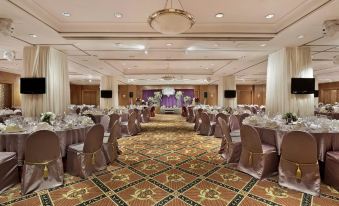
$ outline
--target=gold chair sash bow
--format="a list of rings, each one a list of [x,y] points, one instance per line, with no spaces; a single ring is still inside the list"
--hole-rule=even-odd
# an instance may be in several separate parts
[[[57,159],[55,159],[51,160],[42,162],[31,162],[25,161],[24,164],[31,165],[42,165],[43,167],[43,178],[46,179],[47,179],[49,175],[48,164],[49,164],[54,161],[57,161]]]
[[[101,147],[100,149],[91,153],[84,153],[84,152],[81,154],[87,155],[91,155],[91,164],[94,165],[95,163],[95,154],[103,149]]]
[[[248,161],[250,166],[251,164],[252,166],[253,158],[252,156],[255,155],[262,155],[263,153],[252,152],[243,147],[243,149],[249,152],[250,153]]]
[[[281,156],[281,160],[282,159],[290,163],[295,164],[297,168],[296,171],[295,175],[297,180],[301,180],[302,176],[302,171],[300,167],[300,165],[317,165],[318,163],[319,162],[313,163],[299,163],[291,161],[286,159]]]

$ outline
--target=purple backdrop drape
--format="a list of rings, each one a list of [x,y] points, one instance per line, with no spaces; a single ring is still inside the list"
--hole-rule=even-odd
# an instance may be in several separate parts
[[[182,91],[183,93],[183,95],[180,101],[177,101],[176,97],[175,99],[175,95],[172,95],[168,97],[165,95],[162,96],[161,105],[162,106],[171,107],[175,106],[180,107],[184,104],[184,96],[190,96],[193,100],[194,94],[194,89],[177,89],[174,91]],[[143,90],[143,97],[142,99],[147,102],[149,97],[153,97],[154,96],[154,92],[160,91],[162,90]]]

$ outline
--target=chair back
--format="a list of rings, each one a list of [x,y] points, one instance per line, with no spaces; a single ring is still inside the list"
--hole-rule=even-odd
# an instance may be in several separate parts
[[[150,110],[150,112],[154,112],[155,111],[155,107],[153,105]]]
[[[209,115],[205,112],[200,113],[202,114],[197,113],[200,115],[200,120],[201,118],[202,122],[201,124],[204,125],[208,125],[209,127],[210,123],[210,120]]]
[[[110,116],[109,114],[110,120],[108,128],[108,131],[112,131],[111,130],[115,122],[118,121],[118,124],[121,120],[120,115],[118,114],[111,114]]]
[[[225,139],[227,143],[231,143],[232,142],[232,138],[230,136],[230,130],[229,126],[226,122],[222,117],[218,117],[217,121],[221,128],[221,129],[223,136]]]
[[[61,156],[61,151],[58,136],[54,132],[47,130],[39,130],[29,135],[26,141],[25,152],[25,161],[30,162],[34,162],[39,163],[57,159]]]
[[[226,124],[228,123],[228,119],[226,114],[222,113],[218,113],[215,118],[216,119],[216,123],[219,124],[219,120],[218,122],[219,117],[224,120],[225,120]]]
[[[137,113],[133,112],[129,115],[128,124],[129,131],[133,131],[136,127]]]
[[[103,115],[105,116],[102,116],[100,120],[100,123],[104,128],[105,133],[107,131],[108,131],[110,121],[110,117],[107,115]]]
[[[188,115],[190,116],[194,116],[193,109],[193,107],[188,107]]]
[[[244,148],[248,151],[254,153],[263,153],[261,140],[259,134],[255,128],[251,126],[247,125],[243,125],[240,130],[240,134],[241,138],[242,146]]]
[[[238,118],[234,115],[230,115],[229,120],[229,124],[231,131],[238,130],[240,129],[240,126]]]
[[[300,131],[292,131],[288,133],[283,137],[281,148],[281,156],[285,159],[292,162],[304,164],[312,164],[316,162],[317,162],[317,143],[314,136],[309,133]]]
[[[85,139],[84,143],[84,147],[83,149],[84,153],[92,153],[98,151],[101,147],[103,143],[104,132],[104,128],[101,124],[97,124],[93,126],[92,126],[88,132]]]
[[[109,143],[113,143],[114,142],[118,139],[121,138],[122,134],[121,136],[121,129],[120,124],[118,120],[116,120],[113,125],[110,131],[110,135],[108,141]]]

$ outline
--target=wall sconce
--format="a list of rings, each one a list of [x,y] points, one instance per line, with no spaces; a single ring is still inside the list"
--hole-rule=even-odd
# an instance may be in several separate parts
[[[126,98],[126,95],[124,94],[121,95],[123,96],[121,97]]]

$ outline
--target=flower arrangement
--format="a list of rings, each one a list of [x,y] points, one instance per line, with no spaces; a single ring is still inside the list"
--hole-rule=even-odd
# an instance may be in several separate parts
[[[46,113],[41,113],[40,118],[41,122],[45,122],[51,125],[53,124],[51,123],[55,120],[56,116],[54,113],[50,112],[44,112]]]
[[[289,122],[291,122],[291,119],[293,121],[297,121],[297,119],[298,119],[296,114],[294,113],[288,112],[284,114],[282,118],[283,119],[284,119]]]
[[[189,96],[185,96],[184,98],[184,102],[185,104],[189,104],[191,100],[191,97]]]
[[[334,112],[334,107],[330,104],[326,104],[325,107],[325,111],[329,113]]]
[[[177,91],[175,95],[176,99],[179,100],[180,100],[183,95],[183,92],[181,91]]]

